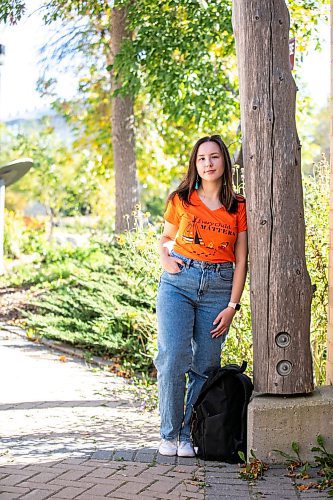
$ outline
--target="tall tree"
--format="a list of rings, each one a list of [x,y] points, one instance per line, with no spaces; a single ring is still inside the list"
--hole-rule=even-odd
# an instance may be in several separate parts
[[[289,13],[284,0],[234,0],[234,26],[239,76],[243,149],[249,230],[249,242],[251,277],[250,282],[251,306],[254,341],[254,372],[255,390],[262,393],[277,394],[309,393],[313,390],[312,362],[310,348],[310,317],[312,289],[305,261],[305,230],[301,173],[301,148],[298,138],[295,121],[296,86],[290,71],[289,58]]]
[[[331,167],[330,186],[330,205],[329,220],[330,236],[329,259],[329,292],[328,315],[327,355],[326,374],[326,383],[333,386],[333,102],[332,98],[333,90],[333,61],[332,57],[333,53],[333,0],[331,0],[331,17],[330,21],[331,31],[331,119],[330,142],[330,163]]]
[[[121,75],[117,70],[116,59],[119,55],[123,46],[131,40],[131,34],[128,28],[127,11],[127,6],[123,7],[113,7],[111,17],[111,44],[112,72],[111,72],[113,96],[112,103],[112,139],[114,160],[115,178],[116,216],[115,231],[119,233],[134,226],[134,215],[135,207],[138,203],[139,199],[136,165],[134,119],[134,97],[129,93],[121,93],[122,85]]]

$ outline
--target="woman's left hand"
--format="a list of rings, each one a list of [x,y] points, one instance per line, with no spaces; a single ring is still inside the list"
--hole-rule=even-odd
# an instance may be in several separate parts
[[[213,323],[215,327],[210,333],[211,333],[213,338],[216,338],[224,334],[227,330],[231,324],[236,311],[232,308],[231,307],[227,307],[218,314]]]

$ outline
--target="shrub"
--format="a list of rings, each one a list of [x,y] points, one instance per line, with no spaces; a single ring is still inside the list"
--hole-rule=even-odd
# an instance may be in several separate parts
[[[306,253],[307,267],[310,275],[311,281],[316,287],[312,302],[311,319],[311,342],[312,348],[315,380],[317,385],[325,384],[325,379],[327,348],[327,318],[328,296],[328,268],[329,234],[328,220],[329,210],[329,176],[330,172],[329,165],[324,155],[322,159],[319,163],[313,165],[313,174],[304,178],[304,196],[305,212],[306,234]]]
[[[45,221],[36,218],[23,216],[16,212],[9,210],[5,210],[4,246],[4,255],[10,258],[19,258],[21,254],[31,254],[36,252],[41,253],[46,244],[45,229]]]
[[[159,268],[157,254],[157,233],[149,227],[116,237],[95,241],[90,248],[72,248],[46,249],[41,262],[34,267],[43,266],[37,270],[33,280],[29,277],[29,285],[36,284],[48,288],[41,299],[31,304],[35,310],[26,313],[26,324],[37,335],[64,341],[89,350],[95,354],[110,357],[118,361],[128,374],[132,375],[136,372],[152,373],[156,340],[155,300]],[[43,275],[45,281],[39,281]],[[21,284],[27,283],[22,279]]]

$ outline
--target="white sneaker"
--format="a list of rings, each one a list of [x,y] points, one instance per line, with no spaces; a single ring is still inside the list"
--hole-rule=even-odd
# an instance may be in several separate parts
[[[191,443],[189,442],[180,442],[178,447],[177,454],[178,456],[183,457],[194,457],[195,455],[194,449]]]
[[[177,454],[177,439],[170,440],[162,439],[161,443],[160,443],[158,451],[161,455],[168,456],[176,456]]]

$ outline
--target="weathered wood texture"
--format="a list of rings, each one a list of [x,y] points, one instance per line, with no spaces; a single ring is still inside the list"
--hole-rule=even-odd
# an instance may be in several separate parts
[[[327,354],[326,377],[326,383],[333,386],[333,0],[331,0],[331,19],[330,23],[331,27],[331,116],[330,139],[330,200],[329,223],[330,235],[329,258],[329,286],[328,309],[328,321],[327,344]]]
[[[116,209],[116,224],[115,228],[117,233],[133,228],[134,224],[133,212],[138,202],[139,197],[138,192],[138,184],[136,170],[134,117],[133,100],[132,96],[118,94],[112,98],[112,137],[115,177]],[[126,7],[117,9],[113,7],[111,18],[111,41],[112,63],[119,52],[124,41],[131,36],[127,29],[126,16]],[[111,77],[112,77],[112,91],[120,89],[122,84],[120,79],[113,70]]]
[[[295,108],[296,86],[289,67],[289,13],[284,0],[234,0],[233,22],[235,35],[239,75],[245,180],[249,229],[251,311],[254,342],[254,382],[256,391],[269,394],[286,394],[307,393],[313,390],[312,361],[310,347],[310,316],[312,289],[305,261],[305,231],[301,174],[301,151],[295,123]],[[277,346],[278,338],[283,346],[290,342],[286,348]]]

